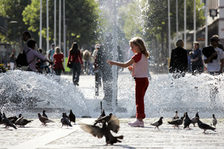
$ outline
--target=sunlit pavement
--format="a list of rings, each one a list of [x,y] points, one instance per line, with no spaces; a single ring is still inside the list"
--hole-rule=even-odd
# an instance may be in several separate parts
[[[130,127],[127,123],[135,119],[120,119],[121,126],[118,134],[113,135],[123,135],[124,137],[123,142],[112,145],[105,146],[105,138],[99,139],[83,131],[79,126],[80,123],[87,123],[92,124],[95,119],[94,118],[88,119],[82,118],[77,120],[77,124],[72,127],[63,127],[62,128],[58,118],[54,123],[49,124],[45,127],[36,119],[25,128],[19,128],[15,130],[11,128],[6,130],[2,125],[0,128],[0,133],[1,135],[0,140],[1,148],[28,149],[35,148],[59,149],[82,148],[204,148],[223,148],[224,144],[224,119],[218,121],[216,132],[211,131],[207,131],[207,134],[204,134],[202,130],[197,127],[191,126],[191,130],[188,129],[184,130],[181,126],[180,129],[175,129],[171,126],[167,124],[168,119],[164,119],[164,123],[159,130],[149,124],[157,120],[157,118],[153,119],[145,119],[145,128],[136,128]],[[211,123],[211,119],[203,119],[201,120],[207,123]]]

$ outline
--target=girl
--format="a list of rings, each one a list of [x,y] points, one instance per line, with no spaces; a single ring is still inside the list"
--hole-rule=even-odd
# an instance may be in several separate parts
[[[79,83],[79,78],[81,71],[82,65],[83,63],[81,53],[79,49],[78,48],[78,44],[75,42],[73,42],[72,46],[69,52],[69,56],[67,66],[70,64],[72,64],[73,77],[73,81],[74,85],[77,85],[78,87]]]
[[[64,56],[62,52],[61,54],[61,51],[59,47],[56,47],[55,54],[53,56],[54,67],[53,68],[56,74],[57,75],[61,75],[62,70],[64,73],[63,61],[64,63]]]
[[[116,65],[124,68],[127,67],[128,67],[129,70],[132,71],[132,76],[134,77],[135,81],[135,88],[136,108],[136,121],[132,123],[129,123],[130,126],[135,127],[144,127],[144,124],[143,119],[145,118],[144,105],[144,96],[147,89],[149,83],[148,80],[149,71],[148,68],[148,59],[149,55],[148,51],[147,51],[143,41],[140,37],[133,37],[129,42],[131,49],[135,55],[128,61],[124,63],[112,61],[108,60],[107,62],[111,65]]]

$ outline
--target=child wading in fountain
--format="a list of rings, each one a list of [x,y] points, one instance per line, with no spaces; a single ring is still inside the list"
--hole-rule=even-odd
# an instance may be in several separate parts
[[[133,37],[129,42],[131,49],[134,53],[135,54],[129,61],[125,62],[126,63],[112,61],[108,60],[107,62],[111,65],[116,65],[124,68],[127,67],[128,67],[129,70],[132,71],[132,76],[134,77],[135,81],[135,88],[136,108],[136,121],[132,123],[129,123],[130,126],[135,127],[144,127],[144,124],[143,119],[145,118],[144,105],[144,96],[147,89],[149,83],[148,79],[149,73],[149,68],[148,70],[149,65],[148,62],[149,52],[147,51],[143,41],[140,37]]]

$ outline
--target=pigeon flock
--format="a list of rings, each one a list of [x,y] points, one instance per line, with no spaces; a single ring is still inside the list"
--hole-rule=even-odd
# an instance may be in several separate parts
[[[79,124],[81,129],[97,138],[101,138],[105,137],[106,146],[107,145],[112,145],[116,143],[121,142],[124,137],[123,135],[118,136],[114,136],[113,134],[118,132],[120,128],[120,122],[118,118],[114,115],[111,113],[107,116],[102,108],[101,114],[94,122],[93,124],[87,124],[81,123]],[[197,112],[193,118],[189,118],[188,114],[186,111],[182,117],[178,117],[178,111],[175,111],[175,115],[170,122],[169,120],[167,124],[173,125],[174,128],[178,128],[179,129],[181,125],[183,125],[183,129],[191,129],[189,124],[191,124],[195,127],[196,127],[196,123],[200,129],[204,130],[203,133],[207,132],[206,131],[206,130],[210,130],[215,131],[217,123],[217,118],[216,120],[215,114],[212,114],[212,124],[210,125],[205,123],[200,120],[199,113]],[[4,124],[6,129],[7,128],[11,127],[15,129],[17,129],[17,127],[24,127],[28,124],[32,122],[32,120],[25,119],[22,115],[23,114],[19,114],[19,116],[6,117],[6,114],[0,112],[0,124]],[[61,127],[65,126],[70,127],[72,127],[72,123],[76,124],[76,117],[74,113],[73,113],[71,109],[69,115],[65,114],[67,113],[62,113],[62,117],[60,121],[62,125]],[[49,123],[54,123],[54,121],[48,118],[48,117],[45,110],[43,110],[42,113],[38,113],[38,118],[41,123],[45,126]],[[160,117],[158,121],[151,123],[151,125],[158,129],[163,123],[163,117]]]
[[[185,126],[182,128],[187,129],[185,128],[191,129],[190,126],[190,124],[193,124],[194,128],[196,123],[197,123],[199,128],[204,130],[204,134],[206,130],[210,130],[215,131],[216,127],[215,129],[217,122],[217,118],[216,120],[214,113],[213,116],[213,121],[212,119],[213,124],[211,124],[215,127],[212,127],[212,126],[202,122],[203,121],[200,121],[199,113],[198,112],[196,113],[194,118],[190,119],[187,112],[185,112],[183,116],[180,118],[178,117],[178,113],[176,110],[176,114],[173,118],[172,121],[168,121],[168,124],[170,124],[174,126],[175,129],[175,127],[179,128],[179,126],[183,124]]]
[[[3,113],[0,112],[0,124],[6,125],[5,126],[6,128],[13,127],[11,128],[17,129],[18,125],[20,127],[26,127],[24,126],[31,122],[34,120],[30,120],[26,119],[20,113],[18,117],[16,116],[6,117],[6,115],[3,111]],[[72,121],[75,125],[76,119],[75,114],[74,114],[71,109],[68,117],[66,114],[67,113],[62,113],[62,117],[61,120],[62,126],[68,126],[72,127],[71,123]],[[49,119],[47,115],[45,110],[43,110],[42,115],[39,113],[37,114],[38,116],[39,121],[45,126],[48,124],[46,123],[51,123],[55,121]]]

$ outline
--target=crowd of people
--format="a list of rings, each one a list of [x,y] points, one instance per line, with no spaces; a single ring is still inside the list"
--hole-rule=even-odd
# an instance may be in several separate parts
[[[27,31],[25,31],[22,36],[22,48],[18,56],[16,56],[16,53],[14,49],[9,57],[9,64],[8,66],[10,70],[19,69],[28,71],[32,71],[42,73],[53,73],[60,76],[64,71],[65,73],[64,63],[65,59],[64,58],[64,54],[62,53],[60,48],[58,47],[53,43],[52,44],[50,50],[45,52],[44,50],[40,48],[38,50],[37,46],[36,41],[32,39],[31,34]],[[96,44],[95,49],[93,51],[85,49],[86,50],[81,50],[77,42],[73,42],[71,47],[69,51],[68,60],[66,66],[69,67],[72,73],[73,77],[73,81],[74,85],[79,85],[79,78],[80,74],[84,74],[91,75],[95,74],[99,76],[97,72],[98,70],[96,62],[94,61],[100,60],[96,58],[97,52],[100,46],[100,44]],[[20,61],[24,61],[25,58],[26,60],[25,64]],[[25,57],[24,59],[24,55],[26,55]],[[20,57],[19,61],[18,57]]]
[[[198,42],[194,42],[194,45],[193,50],[187,50],[183,48],[184,44],[183,40],[178,40],[176,43],[176,48],[172,50],[171,55],[169,70],[169,72],[173,74],[174,78],[178,78],[185,75],[186,72],[190,72],[194,75],[198,73],[200,74],[201,73],[205,71],[212,75],[217,75],[222,73],[223,72],[224,62],[224,50],[223,46],[219,43],[219,36],[217,35],[213,35],[210,39],[210,43],[211,45],[200,50],[200,46]]]

